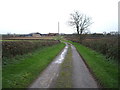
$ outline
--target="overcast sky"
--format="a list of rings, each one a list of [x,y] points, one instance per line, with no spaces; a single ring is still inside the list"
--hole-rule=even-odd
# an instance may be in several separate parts
[[[70,13],[72,13],[76,10],[87,15],[88,16],[92,17],[92,21],[95,22],[90,26],[89,30],[93,33],[97,32],[100,33],[104,32],[104,31],[108,32],[113,31],[117,31],[118,29],[118,1],[120,0],[0,0],[0,34],[10,33],[13,34],[13,33],[20,34],[25,34],[34,32],[47,33],[57,33],[58,31],[58,20],[60,23],[60,33],[75,33],[76,31],[75,29],[69,26],[67,22],[68,22],[70,17]]]

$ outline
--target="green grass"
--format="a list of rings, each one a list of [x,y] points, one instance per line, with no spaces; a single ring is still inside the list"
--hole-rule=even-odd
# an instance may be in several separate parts
[[[118,88],[118,65],[117,63],[113,61],[109,61],[101,54],[97,52],[96,52],[93,50],[77,43],[70,42],[77,48],[78,51],[84,59],[95,75],[101,85],[105,88]]]
[[[56,81],[55,88],[72,88],[72,54],[71,49],[69,46],[67,54],[63,63],[62,63],[59,75]]]
[[[3,70],[2,77],[3,75],[2,80],[2,84],[3,88],[25,88],[29,86],[32,82],[40,73],[40,72],[44,70],[47,66],[55,57],[61,50],[65,45],[66,44],[61,43],[59,44],[43,48],[42,50],[40,49],[39,51],[39,49],[27,55],[23,55],[23,57],[21,56],[22,58],[18,60],[14,60],[14,62],[10,64],[4,66],[2,70]]]

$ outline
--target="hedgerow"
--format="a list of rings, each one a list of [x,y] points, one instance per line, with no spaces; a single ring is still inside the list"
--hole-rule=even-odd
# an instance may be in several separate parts
[[[23,55],[23,54],[31,52],[36,49],[41,48],[44,46],[49,46],[54,45],[59,43],[59,41],[55,40],[49,40],[45,41],[47,40],[41,40],[43,41],[40,40],[36,41],[38,40],[30,41],[32,40],[21,41],[23,40],[19,41],[13,41],[15,40],[11,41],[2,41],[2,58],[7,57],[7,58],[11,58],[17,55]]]
[[[72,41],[75,42],[83,44],[83,45],[92,49],[96,51],[101,53],[102,54],[106,56],[106,58],[110,60],[111,59],[119,60],[118,59],[118,50],[120,50],[120,48],[118,46],[118,37],[116,36],[107,37],[93,38],[86,37],[86,38],[82,40],[82,43],[80,42],[79,37],[74,37],[76,36],[72,37],[68,37],[67,39]]]
[[[97,51],[107,56],[105,57],[109,59],[114,59],[118,60],[118,38],[116,37],[112,37],[110,38],[105,38],[90,40],[85,40],[81,43],[84,45],[90,48],[92,48],[92,49]]]

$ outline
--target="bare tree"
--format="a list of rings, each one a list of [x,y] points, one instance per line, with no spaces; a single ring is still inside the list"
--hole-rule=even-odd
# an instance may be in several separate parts
[[[85,16],[87,15],[82,14],[77,11],[73,12],[75,13],[70,14],[71,17],[70,18],[69,24],[70,26],[74,26],[77,30],[77,34],[80,34],[80,36],[83,32],[84,31],[87,29],[88,29],[88,27],[92,24],[91,19],[92,18]]]

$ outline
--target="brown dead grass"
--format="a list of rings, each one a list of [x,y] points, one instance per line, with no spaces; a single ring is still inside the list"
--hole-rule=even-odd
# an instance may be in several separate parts
[[[20,39],[24,40],[31,39],[53,39],[55,37],[53,36],[43,36],[41,37],[14,37],[6,38],[4,39],[14,40],[12,39],[16,40]]]

